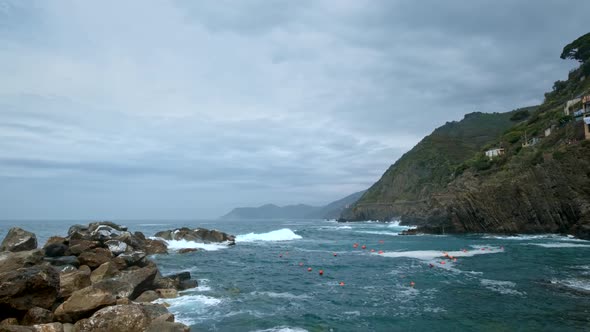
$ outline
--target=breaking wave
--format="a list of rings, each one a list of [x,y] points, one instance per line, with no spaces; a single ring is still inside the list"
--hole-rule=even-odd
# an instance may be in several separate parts
[[[236,242],[248,242],[271,241],[287,241],[301,239],[303,238],[299,235],[298,235],[288,228],[281,229],[265,233],[250,233],[236,236]]]

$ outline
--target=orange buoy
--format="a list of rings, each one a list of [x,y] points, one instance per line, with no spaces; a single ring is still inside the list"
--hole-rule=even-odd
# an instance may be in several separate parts
[[[358,246],[357,242],[356,244],[355,242],[353,245],[353,248],[357,248]]]
[[[383,254],[383,251],[381,250],[377,253],[379,254]]]
[[[299,266],[303,266],[304,265],[301,261],[299,264]]]
[[[411,287],[414,287],[415,286],[415,282],[411,281],[410,284]]]
[[[457,262],[457,259],[455,258],[453,258],[453,262]]]
[[[339,284],[340,286],[344,286],[346,284],[344,282],[340,282]]]
[[[324,272],[323,270],[319,270],[319,275],[322,276]]]
[[[333,256],[336,257],[337,255],[337,253],[333,253]]]
[[[308,267],[307,271],[310,272],[312,271],[312,268],[310,267]]]
[[[439,263],[443,265],[447,263],[445,261],[441,261],[441,262]]]
[[[450,259],[454,259],[454,256],[450,255],[449,257]]]
[[[362,249],[366,249],[366,245],[362,245],[361,249],[362,247]]]

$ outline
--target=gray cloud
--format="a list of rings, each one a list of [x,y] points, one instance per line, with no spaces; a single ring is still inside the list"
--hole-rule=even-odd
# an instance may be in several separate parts
[[[473,111],[505,111],[539,102],[555,80],[565,78],[573,63],[558,59],[562,46],[586,32],[585,15],[590,9],[586,1],[396,1],[230,1],[196,2],[176,1],[142,2],[14,1],[0,0],[0,145],[0,202],[0,218],[189,218],[218,216],[233,206],[257,205],[269,202],[322,204],[370,186],[395,160],[437,126]]]

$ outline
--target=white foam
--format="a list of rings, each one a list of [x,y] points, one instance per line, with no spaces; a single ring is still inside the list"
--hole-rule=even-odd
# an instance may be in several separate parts
[[[579,239],[571,235],[566,235],[566,236],[554,234],[540,234],[534,235],[519,234],[510,236],[492,235],[487,235],[482,238],[505,240],[523,241],[530,240],[553,240],[557,241],[578,242],[590,242],[587,240]]]
[[[281,229],[265,233],[250,233],[236,236],[236,242],[248,242],[271,241],[287,241],[301,239],[302,237],[298,235],[288,228]]]
[[[281,293],[269,292],[257,292],[255,291],[250,293],[251,295],[258,296],[267,296],[272,298],[289,299],[307,299],[311,298],[309,296],[304,294],[300,295],[295,295],[291,293],[285,292]]]
[[[551,283],[558,284],[575,290],[579,290],[587,292],[590,292],[590,280],[574,279],[567,279],[563,280],[551,280]]]
[[[183,240],[185,239],[179,240],[164,240],[160,238],[155,238],[161,240],[162,240],[166,243],[169,250],[178,250],[187,248],[191,248],[202,249],[208,251],[214,251],[222,249],[225,249],[229,247],[227,243],[218,243],[214,244],[210,243],[208,244],[191,241]]]
[[[223,300],[216,298],[198,294],[196,295],[182,295],[176,298],[169,298],[159,299],[153,302],[156,303],[166,303],[170,305],[169,310],[175,315],[176,321],[190,326],[195,324],[196,322],[193,317],[194,313],[205,314],[211,307],[215,307],[223,302]]]
[[[295,327],[281,326],[277,326],[279,327],[274,327],[269,329],[259,330],[254,331],[256,332],[309,332],[306,330],[301,328]]]
[[[569,243],[528,243],[525,245],[533,245],[548,248],[569,248],[586,247],[590,247],[590,245],[585,244]]]
[[[352,229],[352,227],[350,226],[338,226],[340,227],[336,227],[336,229]]]
[[[481,284],[486,288],[504,295],[524,295],[524,293],[519,291],[515,290],[516,284],[512,282],[508,281],[491,280],[487,279],[481,279]]]
[[[439,257],[445,257],[445,253],[450,256],[457,257],[471,257],[476,255],[485,254],[490,254],[499,253],[504,251],[503,249],[489,246],[481,246],[481,248],[472,249],[465,252],[463,251],[443,251],[431,250],[409,251],[387,252],[380,254],[374,253],[379,256],[399,258],[397,257],[403,257],[414,258],[422,260],[433,260]],[[472,246],[475,247],[480,247],[478,246]]]
[[[370,234],[379,235],[396,236],[400,235],[398,234],[400,233],[385,231],[356,231],[356,233]]]

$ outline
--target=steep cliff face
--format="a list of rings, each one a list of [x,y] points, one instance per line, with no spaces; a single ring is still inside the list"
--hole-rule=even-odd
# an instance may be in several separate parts
[[[433,194],[445,189],[448,184],[454,179],[457,168],[485,146],[493,141],[502,133],[514,124],[510,119],[518,110],[512,112],[487,114],[483,113],[475,113],[467,114],[464,119],[458,122],[449,122],[438,128],[431,134],[427,136],[386,171],[380,180],[373,185],[353,206],[342,213],[341,217],[346,220],[386,220],[406,215],[414,218],[416,222],[421,221],[419,217]]]

